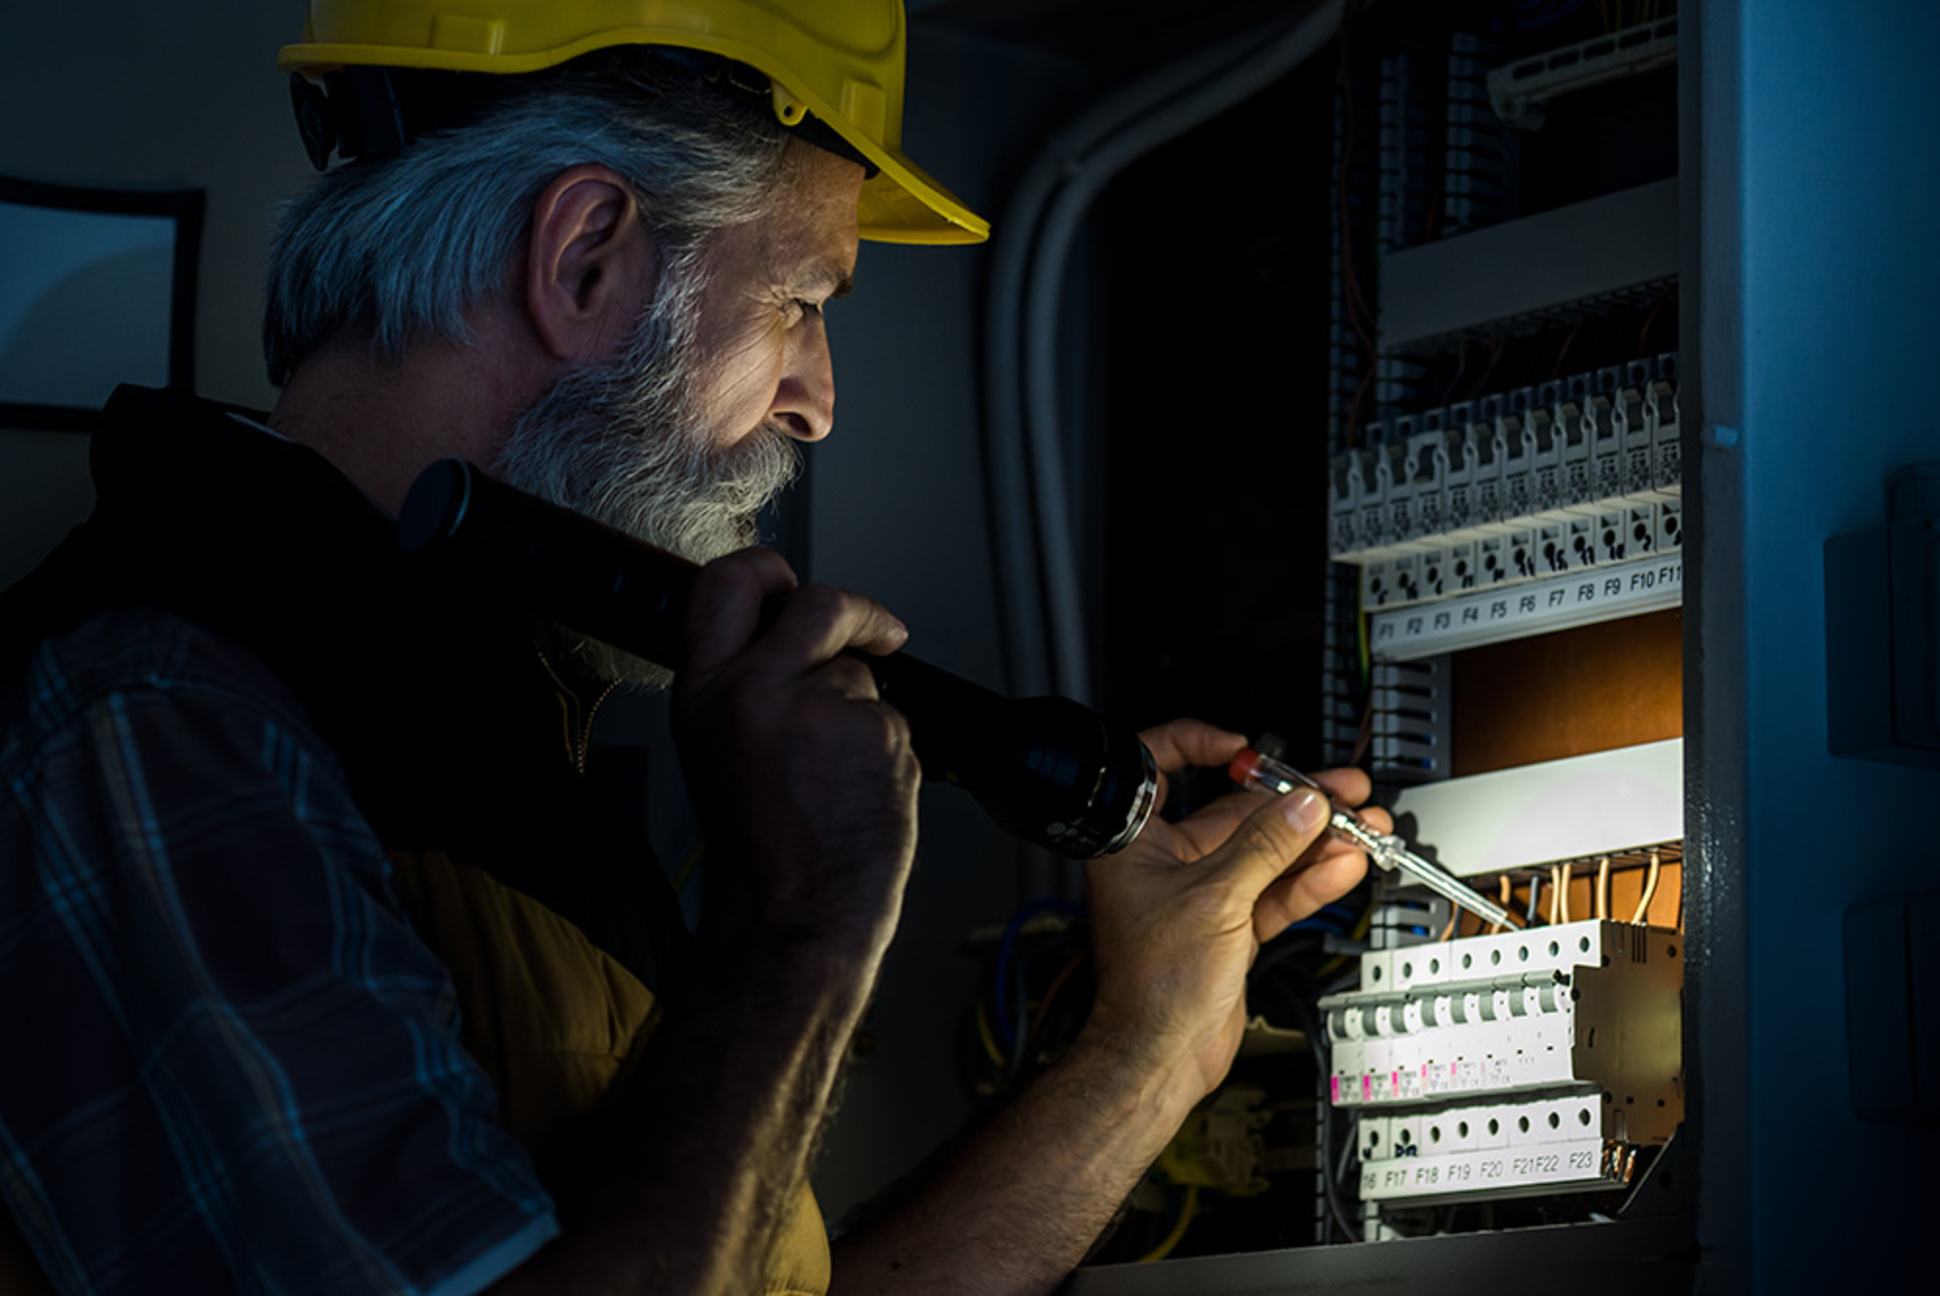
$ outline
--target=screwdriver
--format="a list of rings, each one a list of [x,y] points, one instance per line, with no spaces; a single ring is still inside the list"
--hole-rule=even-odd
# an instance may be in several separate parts
[[[1482,917],[1499,928],[1518,925],[1506,910],[1483,896],[1438,865],[1412,852],[1400,836],[1380,834],[1352,811],[1337,805],[1323,786],[1305,774],[1280,761],[1248,747],[1235,758],[1228,771],[1233,781],[1251,789],[1259,789],[1283,795],[1303,786],[1326,796],[1332,809],[1329,828],[1338,837],[1362,849],[1373,863],[1385,871],[1397,870],[1456,905]]]

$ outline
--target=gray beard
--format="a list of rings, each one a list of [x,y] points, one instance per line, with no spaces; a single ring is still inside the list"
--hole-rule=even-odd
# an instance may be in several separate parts
[[[673,254],[663,270],[654,302],[636,326],[620,358],[608,365],[581,369],[565,376],[523,413],[492,467],[496,476],[514,486],[701,564],[757,542],[759,510],[793,481],[801,466],[798,448],[779,426],[765,423],[724,449],[693,398],[700,371],[695,342],[705,281],[697,252]],[[672,679],[672,671],[603,643],[560,628],[556,645],[598,680],[663,689]]]

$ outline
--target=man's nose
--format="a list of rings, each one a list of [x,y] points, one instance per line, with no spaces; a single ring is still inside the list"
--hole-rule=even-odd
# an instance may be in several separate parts
[[[815,442],[831,434],[833,423],[834,387],[831,353],[824,320],[818,312],[792,333],[784,371],[776,391],[770,417],[796,439]]]

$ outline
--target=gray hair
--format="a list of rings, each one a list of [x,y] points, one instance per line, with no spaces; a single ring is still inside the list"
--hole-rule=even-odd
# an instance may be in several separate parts
[[[532,204],[556,175],[575,165],[599,163],[619,173],[632,189],[644,219],[671,252],[698,247],[712,232],[760,215],[775,191],[787,135],[779,124],[707,90],[681,69],[653,67],[653,60],[590,59],[535,78],[532,91],[508,100],[473,125],[425,136],[394,157],[357,161],[323,176],[282,208],[268,264],[264,340],[270,380],[282,386],[303,359],[336,335],[367,337],[377,359],[396,363],[413,339],[471,340],[465,317],[477,305],[506,290],[510,259],[527,235]]]

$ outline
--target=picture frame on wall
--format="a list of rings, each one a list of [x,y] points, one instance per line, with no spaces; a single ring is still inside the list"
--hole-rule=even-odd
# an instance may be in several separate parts
[[[193,390],[197,268],[206,197],[202,190],[132,191],[54,185],[0,176],[0,427],[90,432],[109,393],[122,382]]]

